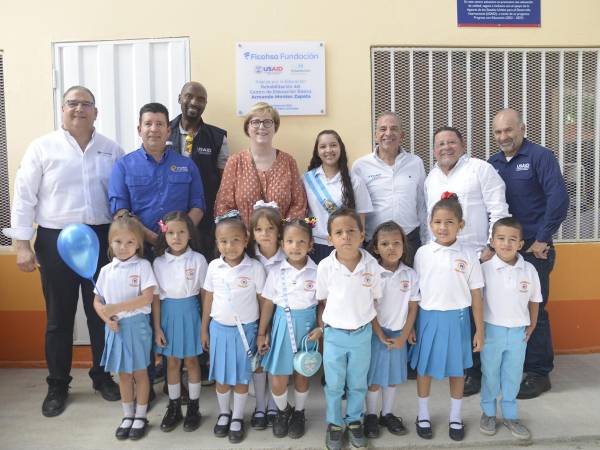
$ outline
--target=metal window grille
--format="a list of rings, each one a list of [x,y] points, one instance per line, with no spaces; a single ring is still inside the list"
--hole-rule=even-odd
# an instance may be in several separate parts
[[[512,107],[522,112],[529,139],[551,149],[558,160],[570,195],[570,206],[567,218],[555,236],[556,240],[566,242],[599,241],[600,200],[600,48],[558,49],[549,48],[469,49],[445,48],[388,48],[374,47],[371,51],[372,75],[372,120],[374,126],[377,115],[387,110],[396,111],[401,118],[406,135],[404,146],[424,160],[426,168],[430,169],[434,163],[432,148],[434,129],[447,124],[459,128],[464,135],[468,154],[487,160],[497,149],[491,131],[491,121],[496,111],[506,107]]]
[[[10,226],[10,213],[9,190],[8,168],[5,113],[4,81],[3,68],[3,56],[0,51],[0,229]],[[11,245],[11,240],[0,233],[0,246],[7,246]]]

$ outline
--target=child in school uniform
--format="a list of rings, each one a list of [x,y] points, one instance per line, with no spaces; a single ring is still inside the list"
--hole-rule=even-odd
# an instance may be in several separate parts
[[[325,374],[326,419],[328,423],[326,438],[326,447],[330,450],[339,450],[342,445],[343,426],[346,425],[349,441],[353,447],[365,447],[367,443],[361,422],[367,387],[367,378],[370,362],[372,329],[371,322],[376,318],[375,301],[382,296],[380,275],[383,270],[375,258],[361,248],[364,238],[364,230],[359,216],[353,209],[339,208],[329,216],[328,225],[329,241],[336,249],[317,266],[317,289],[316,298],[320,301],[318,322],[324,329],[324,347],[323,362]],[[342,397],[347,386],[346,418],[342,418]]]
[[[433,434],[428,405],[432,377],[438,379],[449,378],[451,405],[449,417],[449,435],[452,440],[461,441],[464,437],[464,426],[461,415],[461,411],[464,383],[464,369],[472,366],[472,357],[469,306],[472,308],[476,329],[472,344],[473,351],[480,351],[483,345],[483,329],[481,289],[484,284],[479,260],[473,249],[457,241],[457,235],[464,226],[462,210],[456,194],[445,192],[432,209],[430,225],[435,240],[420,248],[416,254],[414,267],[418,275],[421,298],[417,322],[417,343],[411,350],[411,366],[417,370],[418,412],[416,423],[417,434],[424,439],[431,439]]]
[[[165,432],[171,431],[183,420],[183,431],[193,431],[199,427],[201,418],[199,411],[199,399],[201,387],[201,376],[198,355],[203,353],[201,341],[201,323],[199,297],[201,288],[204,283],[207,267],[206,259],[199,252],[200,247],[196,228],[187,214],[183,212],[173,212],[168,214],[159,222],[160,230],[154,250],[157,257],[152,265],[159,284],[159,295],[153,300],[153,317],[155,334],[155,352],[167,356],[167,379],[169,403],[160,427]],[[187,405],[185,421],[182,414],[181,383],[181,371],[182,359],[188,372],[188,382],[189,399]]]
[[[373,322],[373,332],[371,348],[371,361],[368,376],[368,390],[366,399],[367,411],[364,420],[364,429],[366,437],[376,439],[379,435],[379,425],[386,427],[391,434],[402,435],[407,433],[401,417],[397,417],[393,413],[397,385],[407,381],[407,341],[414,343],[414,325],[420,298],[418,280],[416,272],[406,265],[407,253],[407,238],[400,225],[393,221],[388,221],[379,225],[375,230],[368,249],[371,254],[377,258],[383,269],[381,276],[383,296],[376,303],[377,318]],[[381,398],[381,410],[376,409]]]
[[[106,324],[105,345],[101,362],[107,372],[117,372],[119,376],[119,386],[124,416],[115,433],[116,438],[120,440],[128,439],[135,440],[141,439],[145,435],[148,422],[146,418],[149,397],[150,385],[147,368],[150,362],[150,353],[152,345],[152,334],[149,317],[153,297],[158,285],[149,262],[143,258],[143,249],[144,237],[142,225],[133,217],[127,213],[116,217],[109,230],[109,255],[113,260],[101,269],[95,288],[94,309]]]
[[[210,357],[210,369],[209,378],[216,381],[216,390],[220,413],[213,433],[218,437],[228,436],[231,443],[239,443],[245,438],[245,428],[243,418],[244,409],[248,394],[248,385],[252,378],[253,360],[257,351],[256,342],[259,314],[259,295],[262,291],[265,280],[265,273],[261,264],[246,254],[248,239],[247,231],[238,211],[230,211],[216,218],[215,234],[217,247],[221,256],[209,264],[205,282],[202,315],[202,342],[204,350],[209,351]],[[229,408],[232,387],[234,391],[233,398],[233,411]]]
[[[329,215],[339,207],[354,208],[359,215],[364,226],[366,214],[373,211],[370,195],[362,179],[351,174],[348,168],[348,159],[345,145],[338,133],[333,130],[324,130],[319,132],[316,138],[311,159],[307,171],[303,177],[304,186],[306,190],[310,216],[314,216],[317,220],[313,234],[315,243],[311,252],[311,257],[317,264],[334,250],[328,240],[327,225]]]
[[[481,265],[485,281],[483,314],[485,334],[485,344],[481,353],[482,383],[480,404],[483,412],[480,421],[480,431],[484,434],[493,436],[496,432],[496,399],[500,393],[502,397],[500,404],[504,424],[517,439],[527,440],[531,438],[530,432],[519,420],[516,397],[519,392],[527,343],[536,326],[539,304],[542,300],[539,277],[533,265],[526,261],[518,252],[523,247],[522,226],[515,218],[509,217],[498,220],[493,226],[491,244],[495,251],[493,258]]]
[[[282,227],[282,218],[276,202],[266,202],[259,200],[255,205],[250,219],[249,246],[255,257],[263,266],[267,276],[272,268],[286,259],[286,255],[280,247]],[[254,395],[256,399],[256,406],[251,419],[251,428],[258,430],[264,430],[267,426],[271,426],[277,414],[277,408],[267,382],[267,375],[260,366],[253,375],[253,382],[250,386],[250,395]]]
[[[262,309],[257,343],[260,352],[266,353],[261,364],[271,376],[272,395],[276,404],[278,412],[273,423],[273,434],[277,437],[289,437],[295,439],[302,437],[305,432],[305,420],[304,407],[309,391],[308,378],[294,371],[293,359],[305,337],[312,342],[322,337],[322,329],[316,326],[316,276],[317,266],[307,255],[312,245],[312,226],[314,218],[286,221],[283,227],[282,248],[288,258],[269,272],[262,296],[265,300]],[[288,404],[288,380],[293,375],[294,384],[294,409]]]

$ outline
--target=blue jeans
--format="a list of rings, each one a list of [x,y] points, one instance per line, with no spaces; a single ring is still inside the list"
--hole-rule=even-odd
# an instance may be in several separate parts
[[[326,383],[325,389],[326,405],[326,422],[342,427],[344,423],[348,424],[361,420],[368,385],[367,376],[370,364],[372,328],[370,323],[355,331],[348,331],[326,326],[324,334],[324,344],[323,361]],[[345,386],[347,386],[347,394],[346,417],[342,419],[342,398]]]
[[[482,376],[480,404],[483,412],[488,416],[496,416],[496,401],[498,394],[503,395],[500,404],[503,418],[517,420],[518,416],[518,411],[516,399],[520,387],[527,344],[525,340],[525,327],[504,327],[485,323],[484,327],[485,333],[485,343],[480,355]]]

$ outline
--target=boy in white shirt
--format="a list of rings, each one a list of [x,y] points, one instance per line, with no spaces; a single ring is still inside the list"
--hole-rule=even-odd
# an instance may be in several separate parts
[[[483,412],[480,422],[480,430],[483,434],[492,435],[496,433],[496,398],[501,392],[502,398],[500,403],[504,424],[516,438],[526,440],[531,438],[529,430],[519,422],[516,399],[521,382],[527,342],[536,325],[539,305],[542,300],[539,277],[533,265],[525,261],[518,252],[523,245],[522,226],[517,220],[511,217],[507,217],[498,220],[493,226],[491,243],[496,253],[492,259],[482,264],[482,269],[485,280],[484,297],[484,310],[485,344],[481,353],[482,383],[480,404]]]
[[[329,241],[335,248],[331,255],[322,260],[317,269],[317,286],[316,297],[321,303],[319,310],[319,325],[324,328],[324,352],[323,361],[326,383],[325,389],[326,401],[326,419],[328,423],[326,445],[329,450],[341,450],[342,443],[343,425],[347,424],[349,441],[353,447],[366,447],[367,441],[364,435],[361,419],[368,385],[367,376],[370,363],[372,329],[371,322],[376,318],[375,301],[381,297],[381,267],[375,258],[361,248],[364,237],[364,230],[359,216],[353,209],[341,208],[330,214],[328,222]],[[347,396],[346,417],[342,419],[342,397],[347,385]]]

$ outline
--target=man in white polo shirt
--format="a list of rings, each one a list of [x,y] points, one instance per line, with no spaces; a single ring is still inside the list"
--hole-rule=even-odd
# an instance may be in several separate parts
[[[17,266],[21,271],[32,272],[39,266],[46,307],[47,322],[45,340],[45,351],[49,374],[47,378],[48,392],[42,406],[43,416],[50,417],[61,414],[66,406],[71,369],[74,321],[80,286],[90,335],[93,363],[89,372],[94,387],[107,400],[115,401],[120,399],[118,387],[99,363],[104,347],[104,324],[93,308],[93,287],[91,282],[79,276],[66,266],[57,252],[57,239],[61,230],[70,224],[83,223],[90,225],[98,236],[100,244],[98,271],[107,261],[107,237],[111,217],[108,206],[107,186],[113,164],[123,153],[122,149],[113,141],[96,132],[93,125],[97,115],[94,96],[90,90],[81,86],[73,86],[64,93],[62,101],[63,127],[33,141],[26,151],[16,176],[11,217],[11,228],[4,230],[4,234],[15,240]],[[35,232],[33,222],[38,224],[34,250],[31,249],[30,242]]]
[[[478,158],[472,158],[466,155],[464,142],[460,130],[446,126],[437,129],[434,134],[434,155],[436,163],[425,180],[425,192],[428,216],[437,201],[441,198],[442,193],[447,191],[456,193],[462,208],[465,226],[458,236],[460,243],[471,246],[480,254],[483,262],[493,256],[493,251],[487,247],[492,227],[498,219],[509,216],[508,207],[505,197],[505,184],[492,165]],[[473,353],[473,367],[467,370],[464,393],[465,397],[479,392],[481,376],[479,358],[479,353]]]
[[[360,177],[366,185],[370,195],[374,211],[366,215],[366,240],[370,241],[376,227],[385,221],[392,220],[398,223],[407,235],[408,241],[408,261],[411,265],[416,251],[427,235],[426,212],[426,207],[423,189],[425,174],[423,161],[416,155],[409,153],[401,148],[401,142],[404,137],[399,117],[393,112],[385,112],[379,116],[376,124],[375,135],[376,146],[371,153],[360,158],[355,162],[352,168],[353,175]]]

